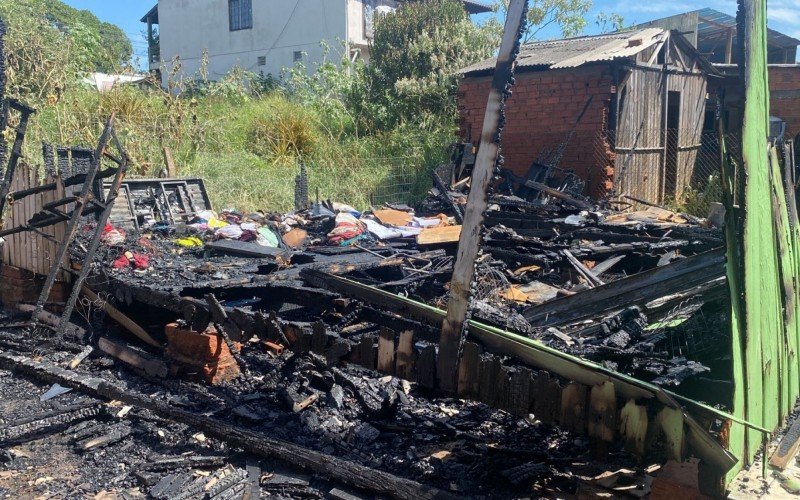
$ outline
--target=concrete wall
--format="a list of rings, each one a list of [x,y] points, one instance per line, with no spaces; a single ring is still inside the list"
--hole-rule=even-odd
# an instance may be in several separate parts
[[[342,43],[348,39],[347,3],[352,0],[253,0],[253,29],[229,31],[228,0],[159,0],[159,21],[162,74],[166,77],[170,70],[173,58],[180,55],[185,79],[196,79],[204,50],[209,54],[208,79],[217,80],[237,66],[252,72],[279,75],[282,69],[293,65],[295,51],[307,53],[304,59],[309,67],[324,59],[321,41],[326,39],[332,48],[328,58],[338,61],[344,50]],[[266,66],[259,66],[257,59],[266,55]]]
[[[566,138],[590,96],[594,94],[594,99],[577,127],[575,136],[567,146],[559,167],[572,169],[587,182],[586,193],[595,196],[603,195],[610,189],[614,163],[613,156],[604,146],[601,139],[612,97],[612,78],[609,66],[602,65],[583,68],[537,72],[521,72],[516,75],[516,83],[506,108],[507,123],[502,135],[502,153],[505,159],[505,166],[519,175],[525,175],[531,164],[543,150],[557,148]],[[490,77],[464,78],[459,87],[458,98],[461,122],[460,126],[462,139],[478,144],[491,81]]]

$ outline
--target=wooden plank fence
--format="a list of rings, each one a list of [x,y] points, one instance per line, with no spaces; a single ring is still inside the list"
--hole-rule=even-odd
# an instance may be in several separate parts
[[[38,168],[25,164],[19,164],[11,184],[11,192],[27,189],[46,183],[56,182],[58,186],[56,190],[46,192],[27,197],[9,205],[5,215],[3,228],[11,228],[26,224],[36,214],[41,211],[45,204],[64,198],[65,192],[60,177],[48,177],[41,182]],[[25,231],[8,236],[0,254],[4,264],[29,271],[46,277],[53,265],[53,257],[56,253],[57,243],[41,235],[31,231]],[[65,224],[61,223],[40,230],[40,231],[59,242],[64,236]],[[68,281],[69,274],[63,271],[58,281]],[[69,211],[71,207],[66,205],[65,209]]]

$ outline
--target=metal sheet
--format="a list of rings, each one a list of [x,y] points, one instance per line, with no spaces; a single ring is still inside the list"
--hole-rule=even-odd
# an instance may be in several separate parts
[[[517,62],[517,67],[524,68],[541,67],[541,69],[574,67],[593,62],[605,61],[633,56],[646,49],[666,37],[666,31],[659,28],[647,28],[631,32],[619,33],[580,37],[526,44],[521,47]],[[491,70],[495,66],[496,58],[490,58],[460,70],[460,73],[465,74]],[[642,43],[636,43],[635,40],[642,40]]]

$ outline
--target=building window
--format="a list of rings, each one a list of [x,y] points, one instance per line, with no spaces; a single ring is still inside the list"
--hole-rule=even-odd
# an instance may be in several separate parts
[[[294,62],[298,62],[302,60],[303,56],[303,52],[301,51],[294,51],[294,52],[293,56]]]
[[[266,56],[259,56],[257,60],[258,66],[266,66]]]
[[[230,31],[234,31],[248,29],[252,29],[252,0],[229,0],[229,13]]]

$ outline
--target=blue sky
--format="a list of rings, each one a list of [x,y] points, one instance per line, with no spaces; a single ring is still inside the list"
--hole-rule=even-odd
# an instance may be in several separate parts
[[[626,24],[634,24],[705,7],[713,8],[732,15],[736,13],[736,0],[700,0],[696,2],[683,0],[596,0],[588,17],[587,35],[598,31],[595,21],[598,12],[622,14]],[[79,9],[88,9],[102,20],[116,24],[121,27],[133,42],[135,51],[142,61],[146,60],[146,42],[141,34],[145,25],[138,20],[155,4],[157,0],[64,0],[68,4]],[[800,39],[800,9],[798,0],[769,0],[769,27],[794,37]],[[539,35],[545,38],[554,38],[559,36],[558,30],[547,30]]]

